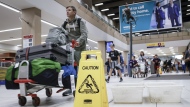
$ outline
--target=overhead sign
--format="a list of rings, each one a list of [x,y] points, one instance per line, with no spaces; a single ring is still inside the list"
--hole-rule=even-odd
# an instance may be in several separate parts
[[[160,42],[156,43],[149,43],[147,44],[147,48],[152,48],[165,47],[165,43],[163,42]]]
[[[23,36],[23,46],[22,44],[23,48],[32,47],[33,45],[33,35],[25,35],[27,36]]]
[[[92,50],[90,51],[83,51],[81,54],[80,64],[79,67],[77,83],[76,90],[75,98],[74,103],[74,107],[108,107],[108,104],[107,91],[104,73],[104,65],[103,61],[101,57],[101,51],[97,50]],[[87,55],[94,55],[98,57],[95,59],[86,59]]]
[[[176,27],[181,27],[182,25],[182,21],[181,4],[181,0],[172,0],[174,2],[169,2],[170,0],[151,0],[153,1],[142,2],[140,3],[130,4],[129,7],[131,11],[131,15],[135,18],[136,22],[136,24],[133,24],[132,28],[133,32],[138,32],[154,30],[162,29],[166,29]],[[126,6],[120,6],[119,9],[120,28],[120,32],[121,34],[125,34],[130,32],[130,26],[127,22],[125,11]],[[159,1],[160,1],[160,3],[156,2]]]

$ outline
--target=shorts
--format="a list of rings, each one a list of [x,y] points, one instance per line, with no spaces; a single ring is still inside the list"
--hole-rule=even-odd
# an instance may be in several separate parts
[[[112,61],[110,64],[110,68],[113,69],[118,68],[117,65],[118,67],[118,62],[116,61]]]
[[[137,69],[135,68],[131,68],[132,72],[132,74],[136,74],[137,73]]]

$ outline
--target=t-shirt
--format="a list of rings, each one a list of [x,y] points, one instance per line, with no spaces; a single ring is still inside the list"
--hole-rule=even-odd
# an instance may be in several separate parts
[[[161,60],[159,58],[154,58],[153,61],[157,67],[158,65],[159,67]]]
[[[112,51],[109,52],[109,57],[110,57],[112,61],[117,61],[118,60],[119,52],[116,50]]]
[[[135,68],[137,66],[133,66],[137,64],[137,61],[135,60],[130,60],[130,64],[129,62],[130,66],[130,68]]]

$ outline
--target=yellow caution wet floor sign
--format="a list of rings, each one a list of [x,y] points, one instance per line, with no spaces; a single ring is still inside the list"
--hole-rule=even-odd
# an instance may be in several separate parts
[[[81,53],[81,58],[79,67],[77,83],[76,92],[75,96],[74,107],[109,107],[108,104],[107,92],[105,80],[104,71],[104,65],[103,61],[101,57],[101,51],[85,51]],[[87,55],[94,55],[97,57],[93,59],[87,59]]]

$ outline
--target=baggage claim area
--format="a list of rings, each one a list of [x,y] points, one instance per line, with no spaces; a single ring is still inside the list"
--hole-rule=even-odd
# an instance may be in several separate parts
[[[95,107],[189,107],[190,103],[190,8],[190,0],[0,0],[0,95],[0,107]]]

